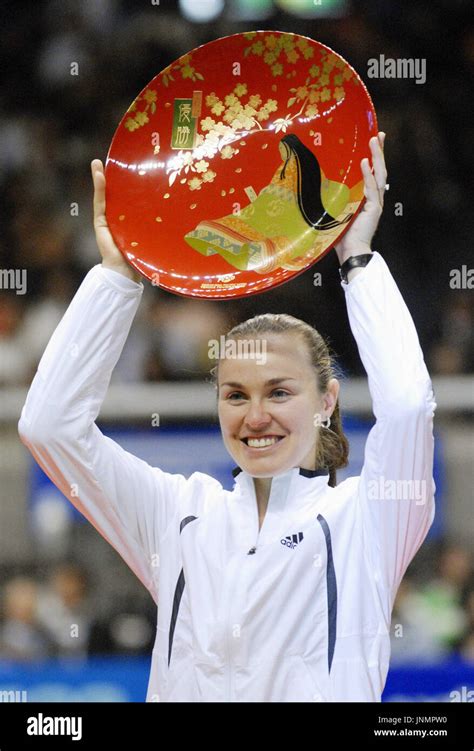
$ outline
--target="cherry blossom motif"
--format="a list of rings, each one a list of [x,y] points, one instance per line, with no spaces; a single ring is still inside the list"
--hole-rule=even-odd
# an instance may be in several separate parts
[[[213,182],[216,176],[215,172],[211,170],[206,171],[202,176],[202,181],[205,182]]]
[[[261,104],[262,100],[260,95],[257,94],[249,96],[248,104],[252,107],[256,108]]]
[[[257,117],[257,119],[259,122],[267,120],[269,118],[270,114],[265,108],[263,108],[258,112]]]
[[[206,97],[205,102],[208,107],[211,107],[220,101],[218,96],[214,93],[216,92],[210,92],[212,93],[207,96]]]
[[[205,98],[207,113],[199,122],[199,131],[195,137],[194,148],[180,152],[168,162],[169,185],[173,184],[182,170],[186,174],[190,171],[200,176],[185,181],[191,190],[199,190],[202,183],[214,181],[215,173],[208,169],[212,158],[219,154],[225,161],[239,154],[239,149],[231,147],[234,142],[251,133],[272,130],[276,133],[285,133],[298,117],[320,118],[321,103],[332,101],[339,103],[345,96],[344,83],[352,77],[350,71],[336,55],[323,53],[320,60],[312,62],[315,53],[308,40],[292,35],[267,35],[263,40],[255,38],[256,32],[243,35],[253,43],[244,51],[244,55],[258,55],[270,69],[273,76],[281,76],[302,57],[312,61],[308,63],[307,77],[289,89],[290,97],[287,102],[287,114],[271,122],[271,113],[278,112],[279,104],[278,99],[268,99],[264,102],[261,95],[250,91],[247,83],[239,82],[227,94],[220,97],[213,90]],[[286,77],[294,76],[298,73],[294,68]],[[147,98],[152,105],[154,96],[150,94]],[[140,127],[138,123],[134,121],[130,128]],[[277,91],[276,83],[271,90]]]
[[[147,89],[149,90],[146,90],[143,96],[144,100],[150,104],[157,101],[157,94],[155,90]]]
[[[306,107],[305,114],[306,117],[310,117],[314,116],[318,114],[318,109],[317,105],[313,104],[310,104],[310,105]]]
[[[175,71],[176,73],[180,73],[182,78],[185,79],[189,78],[194,82],[197,80],[204,80],[204,76],[195,69],[191,64],[192,58],[192,54],[188,53],[181,58],[176,64],[171,65],[164,69],[162,73],[163,75],[162,80],[165,87],[168,87],[170,81],[176,81],[171,71]]]
[[[209,117],[207,117],[201,121],[201,130],[204,131],[209,131],[215,124],[215,120]]]
[[[221,151],[221,158],[224,159],[230,159],[236,151],[237,150],[233,149],[230,145],[226,145]]]
[[[200,160],[194,164],[194,168],[196,172],[201,173],[206,172],[209,165],[205,160]]]
[[[155,114],[156,110],[156,105],[157,95],[155,90],[147,89],[142,96],[138,96],[131,104],[127,111],[131,115],[124,121],[125,128],[131,132],[144,125],[149,122],[148,110],[151,114]],[[145,109],[143,110],[137,110],[138,102],[146,102]]]
[[[268,120],[271,112],[277,111],[278,103],[276,99],[269,99],[262,105],[262,97],[258,94],[249,94],[247,103],[243,103],[238,97],[248,96],[248,88],[246,83],[238,83],[232,92],[223,98],[225,105],[213,91],[204,99],[212,114],[222,117],[222,121],[217,121],[208,115],[200,120],[200,133],[196,134],[194,149],[181,151],[167,164],[167,171],[169,178],[169,185],[173,184],[183,169],[186,175],[189,171],[208,176],[204,182],[211,182],[215,173],[208,170],[208,161],[220,152],[222,159],[229,159],[240,152],[229,145],[250,132],[262,131],[261,121]],[[181,180],[194,190],[200,189],[194,179],[191,181]]]
[[[291,124],[292,122],[292,118],[287,117],[285,118],[279,118],[275,120],[273,124],[275,132],[276,133],[283,131],[285,134],[287,129]]]
[[[182,164],[184,166],[189,166],[192,164],[193,158],[191,153],[190,152],[186,152],[180,151],[179,154],[183,156],[181,156]]]
[[[239,97],[243,96],[247,94],[247,84],[245,83],[238,83],[234,90],[234,93]]]
[[[224,105],[221,101],[217,101],[212,107],[211,110],[212,114],[219,116],[225,110],[225,106]]]
[[[237,103],[238,99],[235,93],[230,93],[232,94],[227,95],[224,100],[226,106],[228,107],[233,105]]]
[[[296,51],[297,50],[292,50],[288,52],[287,51],[286,55],[288,62],[292,63],[296,63],[300,56]]]

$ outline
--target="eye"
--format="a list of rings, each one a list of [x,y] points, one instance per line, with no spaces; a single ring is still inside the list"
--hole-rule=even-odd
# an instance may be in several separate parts
[[[290,395],[286,390],[281,388],[276,388],[278,389],[274,389],[271,393],[271,396],[275,396],[277,398],[283,398]]]
[[[226,396],[226,400],[233,401],[239,401],[244,398],[245,398],[243,393],[241,392],[231,392]]]

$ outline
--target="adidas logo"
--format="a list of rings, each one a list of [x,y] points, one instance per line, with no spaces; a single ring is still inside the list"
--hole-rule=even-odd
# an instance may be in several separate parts
[[[281,539],[281,544],[293,549],[303,540],[303,533],[299,532],[285,537],[285,538]]]

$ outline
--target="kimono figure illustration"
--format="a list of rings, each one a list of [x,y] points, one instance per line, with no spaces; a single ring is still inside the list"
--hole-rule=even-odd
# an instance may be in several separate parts
[[[264,187],[253,201],[236,215],[231,214],[218,219],[201,221],[196,228],[185,235],[185,241],[204,256],[219,254],[235,269],[267,273],[277,268],[299,270],[316,258],[328,247],[329,241],[337,236],[340,226],[348,222],[355,211],[343,214],[349,208],[356,208],[358,204],[350,203],[354,194],[345,184],[323,179],[318,161],[313,153],[293,134],[287,134],[280,140],[279,149],[283,162],[276,170],[269,184]]]

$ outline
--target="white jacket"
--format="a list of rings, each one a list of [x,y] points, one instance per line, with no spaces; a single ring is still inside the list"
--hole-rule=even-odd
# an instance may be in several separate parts
[[[143,286],[97,264],[87,275],[49,343],[32,384],[18,425],[21,438],[50,478],[120,554],[160,605],[147,701],[380,701],[389,665],[391,611],[396,591],[407,567],[425,537],[434,517],[433,438],[434,395],[412,319],[382,256],[376,252],[368,266],[347,285],[343,284],[350,323],[367,374],[376,421],[368,436],[362,473],[329,488],[327,474],[293,468],[273,478],[268,508],[260,534],[253,480],[246,472],[237,471],[233,491],[227,491],[213,478],[197,471],[189,478],[164,472],[130,454],[100,432],[95,421],[142,295]]]

